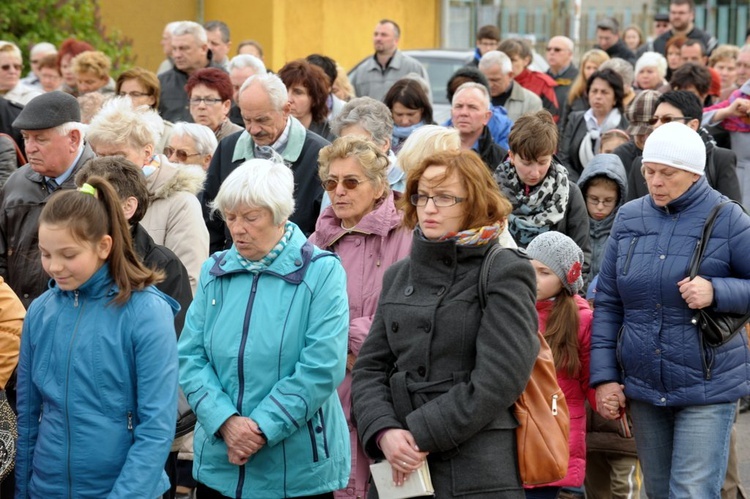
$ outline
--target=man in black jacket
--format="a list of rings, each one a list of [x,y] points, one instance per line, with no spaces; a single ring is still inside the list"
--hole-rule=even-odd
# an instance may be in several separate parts
[[[611,17],[607,17],[600,20],[597,24],[596,34],[597,44],[595,47],[605,51],[611,58],[621,58],[635,65],[635,54],[629,50],[620,36],[620,28],[617,20]]]
[[[163,119],[173,122],[184,121],[192,123],[193,119],[189,111],[188,98],[185,86],[190,75],[197,70],[209,67],[217,67],[224,69],[212,62],[212,54],[208,47],[208,41],[206,31],[200,24],[189,21],[184,21],[179,23],[173,28],[171,42],[174,67],[158,75],[160,86],[159,112]]]
[[[0,192],[0,274],[11,287],[28,309],[30,302],[48,289],[49,276],[43,271],[38,245],[38,218],[48,198],[56,189],[74,189],[73,177],[83,163],[94,156],[92,149],[84,141],[85,126],[80,122],[80,110],[77,100],[70,95],[59,91],[54,91],[37,96],[28,103],[14,121],[13,126],[21,131],[25,140],[25,151],[28,163],[11,174]]]
[[[492,112],[490,108],[490,96],[486,87],[480,83],[468,82],[458,87],[453,97],[451,111],[452,126],[459,131],[462,149],[471,149],[478,153],[492,173],[506,156],[507,151],[495,143],[489,130],[487,124],[492,116]]]
[[[329,145],[328,141],[308,130],[295,118],[291,116],[286,87],[278,76],[271,74],[256,74],[245,82],[239,92],[239,106],[245,125],[245,130],[226,137],[220,143],[211,161],[202,198],[204,217],[209,233],[211,253],[229,248],[232,243],[231,236],[224,222],[218,216],[212,216],[210,207],[222,183],[233,170],[248,160],[267,157],[267,150],[272,149],[292,170],[295,183],[295,210],[290,219],[308,236],[313,232],[320,210],[323,191],[318,174],[317,160],[320,149]]]
[[[666,44],[673,36],[682,35],[688,38],[701,41],[706,49],[706,55],[710,56],[715,47],[718,45],[718,41],[711,35],[695,27],[694,23],[695,17],[695,4],[693,0],[671,0],[669,8],[669,20],[671,29],[663,33],[653,41],[653,50],[660,53],[666,57]]]
[[[672,121],[680,121],[699,133],[706,147],[706,160],[705,173],[706,179],[712,187],[733,200],[742,201],[736,171],[737,158],[733,151],[717,147],[710,134],[705,129],[700,127],[703,111],[700,101],[696,95],[687,91],[668,91],[657,100],[657,106],[651,121],[655,129],[665,123]],[[636,199],[649,193],[641,169],[640,157],[634,161],[629,173],[628,184],[628,200]]]

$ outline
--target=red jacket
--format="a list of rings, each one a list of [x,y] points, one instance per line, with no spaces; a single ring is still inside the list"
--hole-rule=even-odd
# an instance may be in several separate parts
[[[544,109],[548,110],[552,115],[556,124],[559,121],[560,111],[559,105],[554,88],[558,85],[551,77],[544,73],[530,70],[526,68],[519,74],[515,76],[514,80],[522,86],[539,96],[541,98]]]
[[[558,370],[557,374],[558,382],[565,395],[570,415],[570,423],[569,442],[570,456],[567,475],[561,480],[543,486],[562,486],[579,487],[583,484],[585,476],[586,452],[586,418],[585,401],[588,396],[590,402],[595,407],[594,391],[589,388],[589,369],[591,326],[593,314],[587,301],[579,295],[574,295],[579,311],[579,327],[578,336],[579,350],[578,354],[581,362],[580,375],[576,378],[570,377],[567,372]],[[536,303],[540,329],[544,334],[548,317],[554,304],[553,300],[547,300]]]

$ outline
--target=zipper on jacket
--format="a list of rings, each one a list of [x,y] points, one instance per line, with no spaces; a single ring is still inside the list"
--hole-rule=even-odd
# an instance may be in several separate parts
[[[558,406],[557,404],[558,396],[559,395],[555,394],[552,397],[552,415],[557,417],[558,413]]]
[[[624,266],[623,267],[622,275],[627,275],[634,251],[635,246],[639,238],[637,235],[631,241]]]
[[[43,404],[41,404],[40,407],[39,420],[38,418],[39,423],[41,423],[43,416]]]
[[[71,456],[71,438],[70,434],[69,401],[69,390],[70,382],[71,360],[73,347],[76,337],[81,317],[84,308],[83,303],[79,309],[75,324],[73,333],[70,340],[67,361],[67,365],[65,383],[65,415],[67,447],[67,463],[66,463],[68,483],[68,497],[73,497],[72,489]],[[74,292],[74,307],[78,307],[78,291]]]
[[[309,433],[311,442],[313,462],[318,463],[319,459],[316,442],[313,425],[311,420],[308,420],[307,423]]]
[[[78,307],[78,301],[79,293],[76,289],[76,291],[74,291],[74,307]]]
[[[135,439],[134,435],[133,414],[131,411],[127,411],[127,425],[128,433],[129,431],[131,438],[131,440],[134,444]]]
[[[253,277],[253,282],[247,304],[243,325],[242,335],[240,345],[238,356],[238,389],[237,410],[242,415],[242,406],[244,395],[245,378],[244,377],[244,354],[249,333],[249,324],[252,313],[253,304],[256,294],[259,277],[256,273]],[[236,497],[242,497],[242,492],[244,487],[245,471],[245,465],[239,466],[239,473],[238,482],[236,490]]]
[[[327,441],[327,435],[324,416],[322,406],[318,411],[320,420],[320,424],[322,429],[323,443],[324,447],[324,451],[326,455],[326,459],[330,457],[329,452]]]

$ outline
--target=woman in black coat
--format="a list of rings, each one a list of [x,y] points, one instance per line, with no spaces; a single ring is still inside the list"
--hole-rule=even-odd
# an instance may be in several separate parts
[[[405,225],[415,228],[411,256],[394,264],[385,274],[383,289],[371,329],[353,369],[352,402],[359,435],[369,457],[389,461],[395,483],[400,484],[427,459],[437,497],[525,498],[518,471],[513,405],[526,386],[539,348],[535,307],[535,274],[526,256],[513,250],[502,250],[491,265],[485,310],[480,309],[477,283],[484,256],[497,239],[510,209],[481,159],[473,151],[451,151],[430,156],[409,173],[404,199]],[[372,486],[369,497],[377,497],[377,490]]]
[[[568,170],[568,176],[572,182],[577,182],[583,170],[593,156],[599,152],[600,146],[599,138],[604,132],[616,128],[627,131],[628,122],[624,115],[623,104],[624,92],[623,81],[619,74],[610,69],[604,69],[591,75],[587,81],[586,91],[590,107],[588,110],[571,113],[562,135],[558,156],[561,162]]]

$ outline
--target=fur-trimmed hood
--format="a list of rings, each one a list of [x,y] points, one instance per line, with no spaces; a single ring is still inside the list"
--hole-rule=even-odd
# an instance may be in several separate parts
[[[168,162],[165,157],[160,156],[161,161],[159,166],[147,178],[147,183],[149,191],[152,200],[166,199],[178,192],[185,191],[197,196],[203,189],[206,177],[205,171],[198,166],[189,165],[191,166],[182,165],[178,166]]]

